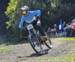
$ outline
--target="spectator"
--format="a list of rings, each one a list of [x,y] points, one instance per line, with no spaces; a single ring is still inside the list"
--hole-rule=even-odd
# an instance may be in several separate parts
[[[52,28],[51,31],[54,37],[58,37],[57,32],[57,24],[54,24],[53,30]]]
[[[63,26],[62,19],[60,19],[59,27],[59,31],[62,32],[63,28]]]
[[[49,25],[47,32],[47,33],[51,33],[50,32],[51,29]]]
[[[66,29],[65,30],[67,35],[65,36],[70,37],[72,36],[71,31],[72,33],[72,29],[70,28],[70,24],[66,24],[66,28],[65,26]]]
[[[69,37],[73,36],[71,37],[75,37],[75,18],[74,20],[73,18],[72,23],[66,24],[66,27],[63,29],[66,29],[67,33],[68,38]]]
[[[51,33],[51,30],[50,25],[47,30],[47,33],[50,37]]]
[[[75,37],[75,19],[73,19],[72,22],[72,36]]]
[[[63,23],[63,27],[66,27],[66,22],[64,21]]]
[[[63,34],[65,38],[67,32],[66,31],[64,28],[66,27],[66,22],[64,20],[63,25]]]

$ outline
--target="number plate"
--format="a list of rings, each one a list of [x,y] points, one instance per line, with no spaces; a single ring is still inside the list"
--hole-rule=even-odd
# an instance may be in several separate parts
[[[27,25],[27,29],[29,30],[33,29],[33,25],[32,24],[28,24],[30,25]]]

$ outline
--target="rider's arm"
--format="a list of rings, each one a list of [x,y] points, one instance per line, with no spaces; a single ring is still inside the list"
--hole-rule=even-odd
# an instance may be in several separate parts
[[[39,10],[34,11],[36,12],[36,16],[40,17],[41,15],[41,11]]]
[[[39,10],[37,10],[35,11],[36,15],[36,21],[38,21],[39,20],[41,15],[41,11]]]
[[[40,17],[41,15],[41,11],[40,10],[36,10],[36,17],[37,25],[41,25]]]
[[[22,15],[21,20],[19,24],[19,28],[22,28],[23,24],[25,20],[24,15],[23,17]]]

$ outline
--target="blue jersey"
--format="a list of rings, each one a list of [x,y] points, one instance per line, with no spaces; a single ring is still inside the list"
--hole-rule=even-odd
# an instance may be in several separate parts
[[[28,16],[26,16],[22,15],[21,20],[19,24],[19,28],[22,28],[24,21],[27,23],[31,23],[33,21],[33,17],[36,16],[41,16],[41,11],[39,10],[35,10],[37,11],[29,11],[28,14],[29,12]]]

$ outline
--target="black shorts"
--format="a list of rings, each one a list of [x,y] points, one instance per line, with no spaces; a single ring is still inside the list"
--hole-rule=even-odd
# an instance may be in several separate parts
[[[34,27],[34,28],[39,30],[42,36],[45,36],[45,34],[40,24],[40,26],[37,25],[37,21],[33,21],[32,23]]]

